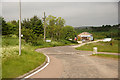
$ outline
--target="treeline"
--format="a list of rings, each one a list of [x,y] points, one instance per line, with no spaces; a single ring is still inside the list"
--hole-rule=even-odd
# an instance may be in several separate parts
[[[79,28],[81,27],[75,28],[75,29],[77,33],[78,34],[82,32],[89,32],[93,34],[94,38],[99,39],[106,38],[110,37],[108,38],[120,39],[119,34],[120,36],[119,29],[120,24],[117,25],[111,25],[113,26],[109,25],[103,25],[99,27],[89,27]]]
[[[65,21],[64,19],[60,17],[57,17],[50,15],[46,18],[46,24],[42,24],[44,23],[42,21],[39,17],[35,16],[29,19],[30,18],[22,20],[21,27],[22,25],[21,33],[22,31],[23,36],[22,38],[27,42],[34,43],[32,44],[37,44],[38,39],[39,40],[43,40],[44,32],[44,25],[46,26],[46,37],[47,39],[56,40],[70,39],[74,39],[74,38],[76,34],[76,33],[73,27],[71,26],[65,26]],[[0,17],[0,21],[2,21],[2,35],[5,36],[11,36],[15,35],[18,36],[19,34],[19,19],[18,21],[14,20],[8,22],[7,23],[3,17]]]
[[[63,18],[59,17],[58,18],[51,15],[49,15],[46,19],[46,25],[45,23],[46,27],[46,30],[47,38],[56,39],[54,40],[67,39],[74,39],[74,38],[76,34],[76,33],[73,27],[71,26],[64,26],[65,24],[65,20]]]
[[[21,31],[23,35],[22,39],[23,38],[26,42],[34,43],[32,44],[38,44],[38,41],[43,40],[44,34],[44,25],[46,26],[46,38],[48,39],[55,40],[59,41],[57,40],[65,40],[74,39],[74,37],[83,32],[89,32],[93,34],[94,38],[100,39],[104,38],[109,37],[116,39],[120,39],[119,36],[120,34],[118,29],[120,25],[120,24],[118,25],[112,25],[114,26],[108,25],[104,25],[100,27],[88,27],[80,28],[82,27],[76,28],[71,27],[73,26],[65,26],[65,21],[64,19],[60,17],[57,17],[50,15],[47,17],[46,18],[46,24],[44,24],[43,23],[41,19],[37,16],[34,16],[34,17],[22,20],[22,27]],[[18,21],[14,20],[8,22],[7,23],[3,17],[0,17],[0,22],[1,20],[0,27],[2,24],[2,35],[5,36],[14,36],[12,35],[18,36],[19,34],[19,19]],[[0,30],[1,32],[1,28]]]
[[[106,32],[118,29],[118,28],[120,25],[112,25],[114,26],[108,25],[103,25],[100,27],[91,27],[92,31],[95,32]]]

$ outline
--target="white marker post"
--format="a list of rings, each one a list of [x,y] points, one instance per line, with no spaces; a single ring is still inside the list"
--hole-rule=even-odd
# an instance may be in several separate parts
[[[97,54],[97,47],[93,47],[93,54]]]

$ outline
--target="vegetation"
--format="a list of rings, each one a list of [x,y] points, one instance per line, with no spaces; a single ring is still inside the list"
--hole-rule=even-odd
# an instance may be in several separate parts
[[[2,78],[14,78],[24,74],[35,68],[39,66],[44,62],[46,58],[44,54],[40,53],[33,51],[35,50],[34,46],[32,46],[24,42],[24,40],[22,40],[22,55],[20,56],[18,55],[19,49],[18,42],[18,38],[14,38],[12,37],[8,38],[4,37],[3,38],[2,44],[3,42],[2,51]]]
[[[48,38],[52,40],[67,40],[72,39],[74,40],[75,35],[75,31],[73,27],[71,26],[64,26],[65,24],[65,20],[60,17],[55,17],[51,15],[49,15],[46,19],[46,24],[44,24],[46,27],[46,38]],[[29,19],[24,19],[22,22],[22,28],[23,40],[24,38],[25,42],[30,43],[34,45],[38,45],[37,42],[39,40],[43,40],[44,31],[43,26],[42,20],[39,17],[35,16]],[[18,37],[18,22],[20,21],[15,21],[15,20],[8,22],[5,21],[3,17],[2,20],[2,35],[7,36],[13,35],[17,35]]]
[[[73,44],[75,43],[65,40],[57,41],[53,41],[50,43],[49,43],[42,41],[39,42],[39,45],[35,46],[32,46],[34,45],[30,43],[26,43],[24,39],[22,39],[22,54],[20,57],[18,54],[19,50],[18,41],[19,41],[17,36],[12,35],[14,36],[10,37],[4,37],[3,35],[2,41],[2,45],[3,43],[2,48],[2,77],[5,78],[14,78],[24,74],[28,72],[41,65],[45,61],[46,57],[41,53],[36,52],[35,49],[38,48],[49,47],[60,46]]]
[[[75,40],[74,39],[74,38],[76,34],[76,33],[73,27],[71,26],[66,26],[62,28],[62,37],[68,40],[69,39]]]
[[[42,53],[38,53],[34,51],[37,48],[50,47],[67,45],[78,44],[76,43],[78,42],[74,41],[74,37],[78,34],[85,31],[90,32],[93,34],[94,38],[98,39],[100,38],[111,37],[115,39],[119,39],[118,33],[117,31],[118,25],[111,26],[109,25],[96,28],[96,27],[87,28],[79,29],[75,29],[71,26],[67,25],[66,27],[65,25],[65,21],[64,19],[60,17],[57,17],[50,15],[47,17],[46,18],[46,24],[44,24],[43,23],[41,19],[37,16],[35,16],[29,19],[24,19],[22,22],[22,30],[21,30],[23,35],[22,40],[22,55],[20,56],[18,56],[18,41],[19,20],[17,21],[15,20],[7,22],[5,20],[3,17],[0,17],[0,21],[2,21],[2,29],[1,28],[0,31],[2,30],[2,59],[3,59],[2,64],[2,73],[3,73],[2,77],[5,78],[14,78],[26,73],[40,65],[44,62],[46,58]],[[96,45],[90,44],[90,46],[89,48],[89,44],[87,48],[86,49],[84,45],[82,48],[77,48],[80,49],[87,50],[91,50],[91,46],[96,46],[97,44],[101,45],[100,44],[102,45],[97,48],[101,51],[105,51],[116,52],[117,47],[116,40],[115,43],[114,42],[113,46],[107,45],[109,43],[96,43]],[[48,43],[43,40],[44,30],[44,25],[46,26],[46,39],[51,39],[49,40],[53,41]],[[106,49],[104,50],[101,49],[105,47],[101,44],[104,44]],[[109,49],[111,48],[112,50]],[[104,29],[106,30],[103,30]],[[70,40],[71,39],[73,40]],[[109,48],[106,48],[107,47]]]
[[[116,40],[114,40],[110,42],[100,42],[87,44],[83,46],[75,48],[78,50],[82,50],[93,51],[93,47],[97,47],[98,48],[98,52],[109,52],[118,53],[118,41]]]
[[[78,34],[82,33],[83,32],[91,32],[89,33],[93,34],[94,40],[98,39],[111,38],[114,40],[111,42],[102,42],[87,44],[83,46],[76,48],[78,50],[82,50],[93,51],[93,47],[97,47],[99,52],[111,52],[118,53],[119,49],[118,51],[118,43],[119,45],[118,41],[120,40],[119,34],[120,36],[119,32],[118,27],[119,29],[120,24],[116,25],[112,25],[114,26],[108,25],[103,25],[99,27],[81,27],[75,28],[75,30],[77,33]],[[114,45],[111,45],[112,44]]]
[[[75,28],[75,30],[77,33],[78,34],[82,33],[83,32],[91,32],[89,33],[93,34],[94,39],[99,39],[108,38],[112,38],[118,40],[120,39],[119,35],[120,35],[118,28],[120,25],[120,24],[116,25],[112,25],[114,26],[109,25],[105,25],[98,27],[81,27]]]
[[[24,74],[37,67],[38,66],[39,66],[44,62],[46,57],[41,53],[36,52],[35,49],[37,48],[50,47],[61,46],[65,45],[76,44],[74,43],[66,40],[56,41],[52,41],[51,43],[43,42],[45,41],[41,41],[37,42],[40,44],[35,46],[34,45],[30,43],[26,43],[24,39],[22,39],[22,55],[20,56],[18,56],[19,49],[18,42],[19,41],[17,36],[13,36],[11,37],[3,37],[2,44],[3,44],[2,47],[2,77],[5,78],[14,78]]]
[[[22,25],[22,31],[23,29],[22,33],[23,35],[27,35],[23,32],[29,32],[30,31],[35,35],[38,37],[41,35],[43,35],[44,29],[43,31],[43,27],[42,20],[40,19],[36,16],[33,17],[29,19],[24,19]],[[30,32],[29,34],[31,34]]]
[[[22,40],[22,55],[18,56],[19,50],[19,45],[18,47],[19,41],[18,36],[19,24],[18,26],[19,21],[15,21],[15,20],[7,22],[5,21],[3,17],[0,17],[0,18],[2,21],[2,77],[5,78],[14,78],[24,74],[37,67],[44,63],[44,62],[46,58],[42,53],[35,52],[35,50],[36,48],[51,47],[67,45],[77,44],[77,42],[72,40],[73,41],[68,40],[71,38],[73,39],[75,34],[74,35],[75,31],[74,28],[71,26],[64,26],[65,22],[65,20],[60,17],[57,17],[59,18],[49,15],[46,19],[46,30],[47,34],[46,35],[46,39],[50,39],[52,41],[50,42],[45,42],[43,39],[44,31],[43,27],[43,23],[41,19],[39,17],[35,16],[29,19],[24,19],[22,22],[22,28],[21,30],[23,35]],[[72,34],[73,33],[72,37],[71,35],[67,36],[67,38],[62,35]],[[70,31],[68,28],[65,27],[70,27]],[[66,32],[62,31],[65,30],[66,30]]]
[[[47,34],[46,32],[47,38],[49,38],[53,40],[60,40],[63,39],[61,40],[68,39],[66,40],[73,39],[74,40],[75,35],[75,31],[73,27],[71,26],[64,26],[65,24],[65,20],[60,17],[58,17],[58,18],[51,15],[49,15],[46,19],[46,24],[45,24],[47,28],[46,29]]]
[[[120,57],[120,55],[115,55],[103,54],[94,54],[91,56],[96,56],[108,58],[112,58],[119,59]]]

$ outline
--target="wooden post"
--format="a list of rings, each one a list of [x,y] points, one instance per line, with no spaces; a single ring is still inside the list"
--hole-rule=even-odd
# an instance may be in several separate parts
[[[46,31],[45,20],[46,19],[45,12],[44,13],[44,19],[43,17],[44,25],[44,42],[46,39]]]

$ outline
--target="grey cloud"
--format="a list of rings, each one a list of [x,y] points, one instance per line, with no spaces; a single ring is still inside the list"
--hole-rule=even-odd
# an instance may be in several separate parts
[[[95,25],[112,24],[117,24],[118,22],[118,6],[117,2],[73,2],[57,2],[59,3],[53,2],[26,2],[22,3],[22,19],[27,18],[33,17],[35,15],[39,16],[41,19],[43,15],[44,10],[45,11],[47,16],[50,15],[56,16],[57,17],[61,17],[65,19],[66,21],[66,25],[76,26],[89,25]],[[16,20],[20,19],[19,18],[19,7],[18,3],[15,2],[7,3],[4,2],[3,5],[3,12],[2,10],[3,15],[7,21],[15,19]]]

